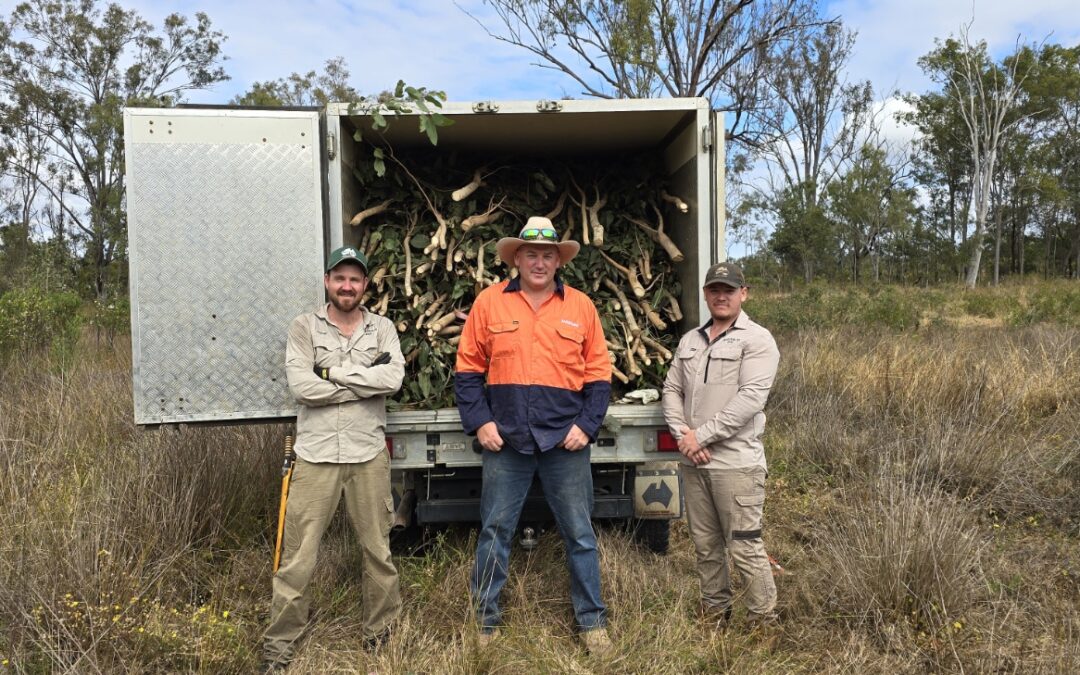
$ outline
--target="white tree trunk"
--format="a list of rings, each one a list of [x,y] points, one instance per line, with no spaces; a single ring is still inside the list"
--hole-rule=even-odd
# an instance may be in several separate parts
[[[1017,77],[1017,67],[1020,59],[1014,59],[1011,68],[1003,71],[997,70],[986,54],[986,46],[984,42],[976,48],[970,45],[966,28],[960,32],[964,48],[959,65],[950,82],[950,87],[968,131],[969,150],[972,156],[973,172],[972,199],[975,211],[975,230],[969,243],[971,250],[966,277],[966,287],[974,289],[978,276],[986,227],[986,219],[991,193],[991,184],[1003,134],[1020,119],[1007,120],[1009,114],[1016,108],[1022,79]]]

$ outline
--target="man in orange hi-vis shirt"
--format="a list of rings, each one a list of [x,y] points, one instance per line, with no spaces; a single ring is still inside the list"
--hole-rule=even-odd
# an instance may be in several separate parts
[[[539,476],[545,496],[564,542],[571,581],[571,598],[581,639],[590,652],[603,657],[613,650],[606,631],[607,609],[601,598],[597,543],[590,517],[594,498],[589,453],[605,415],[610,395],[611,365],[597,309],[586,295],[564,284],[556,272],[579,252],[577,241],[561,242],[549,219],[532,217],[517,237],[503,237],[496,246],[500,259],[518,269],[518,276],[482,290],[470,310],[458,347],[454,390],[465,433],[476,435],[483,451],[482,523],[471,580],[471,592],[480,628],[480,644],[487,645],[497,634],[502,619],[498,599],[506,580],[511,542],[534,474]]]

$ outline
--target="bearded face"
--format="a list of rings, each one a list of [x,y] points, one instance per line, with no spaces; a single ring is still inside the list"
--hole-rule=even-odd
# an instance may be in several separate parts
[[[324,285],[327,291],[331,304],[339,311],[345,313],[351,312],[357,308],[366,289],[368,280],[364,270],[360,265],[348,262],[343,262],[328,272],[324,277]]]

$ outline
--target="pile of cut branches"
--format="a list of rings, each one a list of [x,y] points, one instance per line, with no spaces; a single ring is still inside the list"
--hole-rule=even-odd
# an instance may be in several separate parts
[[[396,404],[410,408],[436,408],[453,406],[453,369],[457,343],[473,298],[484,288],[505,279],[512,271],[497,258],[494,246],[500,237],[516,235],[529,216],[549,216],[564,240],[574,238],[582,244],[581,253],[559,273],[566,283],[589,294],[599,310],[612,360],[615,395],[635,388],[660,386],[677,340],[677,323],[683,318],[678,299],[680,288],[673,264],[684,256],[667,234],[666,221],[674,210],[688,211],[686,202],[670,194],[662,170],[644,159],[600,163],[538,160],[483,161],[451,153],[420,152],[404,155],[385,147],[379,175],[366,164],[353,169],[364,199],[363,208],[352,217],[353,239],[371,260],[371,283],[363,302],[373,311],[395,322],[407,363],[407,375]]]

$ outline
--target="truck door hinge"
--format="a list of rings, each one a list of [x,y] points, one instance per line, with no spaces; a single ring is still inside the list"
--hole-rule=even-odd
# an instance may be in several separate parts
[[[473,104],[472,109],[474,113],[492,114],[499,112],[499,106],[492,101],[481,101]]]
[[[705,152],[711,152],[714,143],[713,136],[713,131],[712,124],[706,124],[702,130],[702,147]]]
[[[563,107],[561,101],[542,99],[538,101],[536,107],[537,111],[542,113],[553,112],[561,112]]]
[[[334,159],[336,155],[337,150],[336,145],[336,136],[332,133],[327,133],[326,144],[327,153],[328,159]]]

